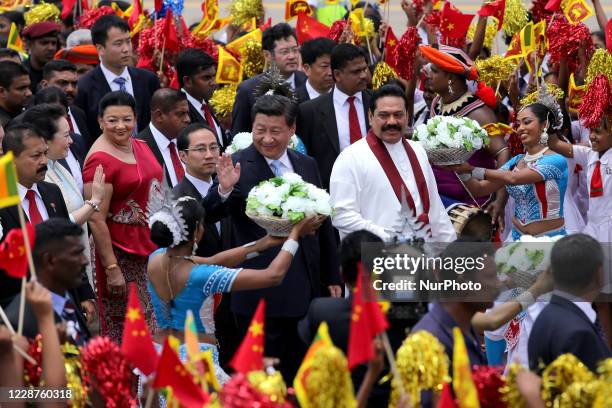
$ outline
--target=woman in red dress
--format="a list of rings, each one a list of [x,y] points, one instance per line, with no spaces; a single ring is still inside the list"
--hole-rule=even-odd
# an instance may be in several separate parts
[[[150,329],[154,329],[155,323],[151,302],[146,287],[146,265],[148,255],[158,248],[149,240],[150,233],[147,221],[146,208],[151,189],[159,189],[163,174],[162,169],[145,142],[133,138],[132,133],[136,125],[135,102],[132,96],[122,91],[108,93],[100,102],[99,119],[102,134],[93,145],[87,156],[83,172],[85,195],[88,199],[97,165],[102,165],[106,176],[105,195],[99,209],[89,221],[96,249],[96,277],[101,329],[102,333],[120,343],[122,335],[127,299],[127,283],[136,282],[140,299]]]

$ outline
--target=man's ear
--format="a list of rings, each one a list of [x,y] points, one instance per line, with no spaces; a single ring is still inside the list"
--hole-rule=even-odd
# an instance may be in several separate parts
[[[47,87],[48,85],[48,81],[46,79],[42,79],[39,84],[41,90],[42,89],[43,89]]]
[[[273,56],[271,52],[266,50],[263,50],[264,58],[265,58],[266,64],[270,64],[273,60]]]
[[[179,151],[178,154],[179,154],[179,158],[183,164],[186,164],[187,157],[187,153],[189,152],[183,151]]]
[[[0,86],[0,99],[6,99],[8,92],[8,90],[3,87]]]

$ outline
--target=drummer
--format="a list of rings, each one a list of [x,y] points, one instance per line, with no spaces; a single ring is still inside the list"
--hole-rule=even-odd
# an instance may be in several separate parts
[[[402,138],[408,123],[406,94],[397,85],[384,85],[375,91],[370,100],[369,117],[371,128],[367,136],[343,150],[333,165],[330,181],[330,192],[332,204],[336,211],[332,219],[333,225],[339,230],[341,237],[358,230],[368,230],[388,242],[396,240],[405,241],[420,239],[430,242],[450,242],[456,240],[456,234],[439,196],[433,172],[421,144]]]
[[[428,87],[439,96],[434,97],[430,111],[432,117],[437,115],[466,117],[477,121],[481,126],[496,123],[497,118],[493,110],[496,104],[495,95],[487,95],[491,88],[480,89],[475,93],[470,92],[468,81],[476,81],[478,77],[478,72],[471,58],[460,49],[443,45],[436,46],[421,46],[420,49],[424,57],[432,63],[427,66],[427,79]],[[464,204],[470,206],[481,207],[489,213],[496,224],[503,228],[504,210],[508,196],[504,189],[497,190],[495,198],[491,195],[476,197],[469,192],[456,174],[448,170],[434,165],[433,170],[439,191],[443,202],[448,211],[459,204]],[[509,151],[502,137],[492,137],[489,145],[473,154],[469,161],[471,165],[490,169],[499,168],[510,159]]]

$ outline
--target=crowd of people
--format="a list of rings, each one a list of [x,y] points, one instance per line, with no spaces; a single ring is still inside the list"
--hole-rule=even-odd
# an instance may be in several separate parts
[[[320,324],[327,321],[331,341],[344,355],[355,352],[352,325],[358,318],[354,305],[370,245],[400,246],[436,244],[443,259],[486,257],[482,271],[435,271],[435,281],[479,282],[481,291],[450,291],[410,302],[392,301],[386,314],[386,332],[364,346],[375,350],[351,372],[349,396],[317,406],[453,406],[469,399],[460,385],[450,391],[403,376],[408,358],[400,352],[412,333],[429,332],[443,348],[446,381],[459,384],[456,327],[462,335],[469,366],[499,367],[498,375],[518,390],[516,399],[505,399],[502,405],[486,405],[479,387],[481,405],[543,407],[558,403],[547,391],[548,368],[569,352],[581,363],[564,369],[591,372],[594,385],[583,406],[609,406],[612,396],[612,250],[612,161],[612,27],[599,0],[580,4],[593,13],[601,31],[592,31],[562,6],[535,0],[529,11],[516,0],[485,2],[474,24],[447,1],[401,0],[407,28],[398,41],[388,23],[388,2],[288,1],[287,19],[297,23],[266,21],[262,1],[237,0],[228,26],[201,29],[215,1],[205,0],[203,21],[188,28],[175,2],[165,2],[151,14],[142,5],[102,0],[94,6],[47,3],[8,5],[0,16],[0,101],[0,134],[3,155],[13,154],[20,205],[0,208],[1,240],[25,222],[36,226],[31,251],[34,269],[27,282],[0,267],[0,305],[5,317],[0,328],[0,387],[73,387],[70,352],[90,355],[103,337],[120,347],[126,340],[125,324],[135,319],[127,298],[134,286],[147,330],[158,353],[173,338],[178,358],[186,364],[194,350],[185,323],[192,319],[199,352],[210,352],[214,382],[220,406],[307,406],[304,394],[258,388],[269,405],[238,401],[236,353],[249,338],[257,336],[255,311],[265,299],[263,358],[266,376],[281,375],[285,385],[309,389],[301,367],[312,354],[308,347],[321,339]],[[284,237],[273,236],[246,214],[249,192],[263,181],[293,173],[330,193],[331,217],[305,217]],[[151,399],[158,380],[139,366],[131,367],[127,389],[92,380],[85,357],[80,366],[86,397],[75,406],[164,406],[170,398],[187,407],[198,405],[176,389]],[[466,118],[488,133],[488,143],[465,160],[435,161],[416,135],[420,132],[445,132],[429,122],[436,117]],[[508,242],[535,242],[551,246],[549,265],[522,287],[498,274],[494,251]],[[237,149],[235,141],[246,134],[253,142]],[[39,359],[40,371],[33,370],[28,353]],[[390,369],[393,381],[381,381]],[[418,399],[409,385],[417,382]],[[293,12],[301,2],[307,11]]]

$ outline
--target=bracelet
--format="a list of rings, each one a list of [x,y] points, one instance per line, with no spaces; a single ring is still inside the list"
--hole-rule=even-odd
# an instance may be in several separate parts
[[[288,239],[283,245],[281,249],[282,250],[289,252],[294,257],[299,247],[299,243],[295,240],[291,239]]]
[[[89,205],[95,210],[93,211],[99,212],[100,210],[100,209],[99,205],[95,203],[90,200],[85,200],[84,203]]]
[[[496,152],[494,156],[495,156],[496,159],[503,151],[510,149],[506,146],[504,147],[503,147]]]
[[[532,293],[528,291],[526,291],[521,294],[515,298],[515,302],[516,300],[521,306],[521,310],[524,311],[530,306],[534,304],[535,303],[535,299]]]
[[[480,180],[484,180],[485,178],[485,168],[481,167],[476,167],[472,170],[471,175],[472,177],[477,179]]]
[[[118,268],[119,267],[117,263],[112,263],[114,264],[111,264],[106,267],[105,266],[105,271],[109,270],[110,269]]]
[[[458,174],[459,179],[464,182],[470,180],[468,179],[472,178],[472,177],[470,173],[460,173],[462,174]]]

